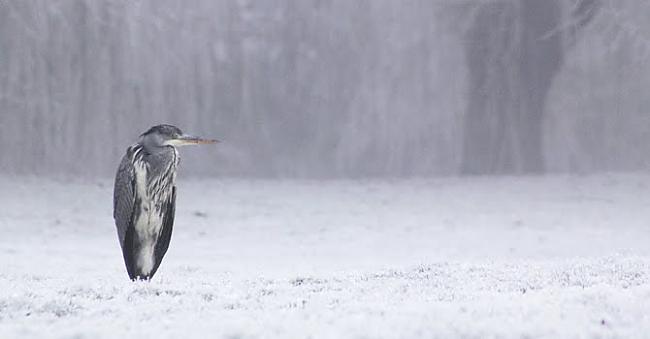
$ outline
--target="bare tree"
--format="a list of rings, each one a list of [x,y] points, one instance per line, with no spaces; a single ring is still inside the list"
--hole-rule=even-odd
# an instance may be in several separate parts
[[[542,172],[544,168],[542,141],[543,134],[542,130],[546,99],[554,78],[562,65],[565,55],[564,34],[570,34],[574,36],[579,28],[587,24],[593,16],[599,3],[595,0],[580,0],[571,13],[571,25],[564,27],[562,0],[520,0],[516,1],[496,1],[484,2],[477,5],[474,21],[467,34],[466,47],[466,57],[469,74],[468,104],[465,119],[465,130],[462,172],[466,174],[499,173],[529,173]]]
[[[218,147],[187,152],[186,173],[206,175],[307,176],[425,176],[464,173],[515,173],[528,172],[643,168],[650,143],[650,126],[647,121],[650,37],[646,2],[631,0],[363,0],[248,1],[210,0],[151,0],[131,1],[109,0],[0,0],[0,143],[6,145],[0,158],[0,170],[13,173],[111,175],[126,145],[152,124],[166,122],[205,135],[213,135],[225,141]]]

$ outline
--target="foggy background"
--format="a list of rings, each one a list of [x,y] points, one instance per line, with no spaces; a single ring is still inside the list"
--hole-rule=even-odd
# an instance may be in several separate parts
[[[650,0],[0,0],[0,338],[499,338],[647,338],[650,331],[650,76]],[[192,134],[222,140],[222,144],[182,148],[172,239],[159,271],[151,281],[130,282],[114,224],[113,176],[125,151],[147,128],[169,122]],[[138,241],[155,236],[157,217],[134,226]]]
[[[294,177],[428,176],[470,174],[518,174],[556,172],[630,171],[647,169],[650,146],[650,94],[650,3],[636,0],[575,0],[467,1],[393,0],[361,1],[335,0],[287,1],[146,0],[132,1],[106,0],[1,0],[0,13],[0,170],[9,173],[97,176],[112,176],[125,148],[152,124],[173,123],[187,132],[223,140],[219,146],[183,150],[183,172],[195,175]]]

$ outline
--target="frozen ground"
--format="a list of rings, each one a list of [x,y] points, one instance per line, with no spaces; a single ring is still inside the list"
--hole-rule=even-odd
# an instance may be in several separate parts
[[[73,184],[30,178],[0,177],[0,338],[148,338],[210,337],[321,338],[455,338],[641,338],[650,336],[650,175],[605,175],[582,177],[448,179],[397,181],[191,181],[180,176],[176,225],[170,249],[156,277],[149,283],[133,283],[127,280],[111,216],[111,183]]]

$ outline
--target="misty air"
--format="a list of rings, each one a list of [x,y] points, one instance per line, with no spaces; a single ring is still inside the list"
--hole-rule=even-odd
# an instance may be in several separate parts
[[[650,3],[639,0],[63,0],[0,0],[0,338],[647,338],[650,332],[650,51]]]

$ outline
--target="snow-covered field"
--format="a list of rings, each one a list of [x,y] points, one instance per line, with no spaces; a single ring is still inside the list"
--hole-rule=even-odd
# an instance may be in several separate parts
[[[124,268],[112,218],[112,184],[108,180],[89,184],[68,183],[34,178],[0,177],[0,338],[177,338],[181,337],[276,338],[459,338],[650,338],[650,175],[604,175],[580,177],[492,178],[416,180],[304,181],[189,180],[180,175],[176,224],[170,250],[152,282],[129,282]]]

